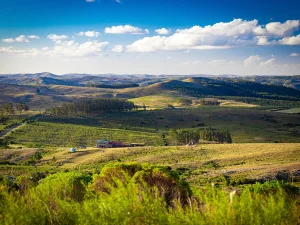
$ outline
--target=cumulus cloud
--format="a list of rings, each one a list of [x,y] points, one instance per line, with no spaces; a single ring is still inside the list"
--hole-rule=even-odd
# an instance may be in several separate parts
[[[296,57],[300,54],[295,53],[291,53],[290,56],[295,57]]]
[[[49,49],[49,47],[44,47],[43,46],[42,51],[48,51]]]
[[[5,38],[7,39],[2,39],[2,42],[8,43],[12,43],[15,42],[15,39],[11,38]]]
[[[73,40],[69,41],[60,41],[58,44],[56,41],[54,47],[48,48],[50,47],[44,47],[39,49],[35,48],[20,49],[16,49],[11,46],[9,47],[4,47],[0,48],[0,53],[14,53],[20,56],[24,56],[25,57],[41,55],[41,56],[75,58],[95,56],[97,56],[101,54],[109,43],[107,42],[89,41],[81,44],[77,43]]]
[[[15,38],[15,41],[18,42],[29,42],[25,35],[20,35],[19,37]]]
[[[262,66],[269,66],[273,65],[276,60],[275,58],[272,58],[268,60],[260,63],[259,65]]]
[[[222,22],[203,27],[199,26],[194,26],[188,29],[179,29],[172,35],[168,37],[162,36],[145,37],[145,38],[138,40],[127,46],[127,51],[132,52],[143,52],[168,51],[194,49],[217,49],[248,45],[265,45],[276,44],[278,39],[285,35],[289,35],[299,28],[299,20],[289,20],[284,23],[273,22],[263,26],[258,25],[258,21],[254,20],[248,21],[240,19],[235,19],[230,22]],[[283,40],[284,43],[288,42],[293,43],[299,43],[295,40]],[[298,39],[298,36],[293,38]]]
[[[52,48],[45,52],[45,56],[46,55],[54,57],[81,57],[96,56],[100,54],[109,43],[107,42],[89,41],[82,44],[77,43],[76,44],[74,40],[70,41],[64,41],[57,44]]]
[[[264,28],[261,26],[256,27],[254,30],[255,33],[259,35],[273,36],[278,37],[283,37],[292,35],[295,31],[299,29],[300,24],[299,20],[288,20],[284,23],[277,22],[273,22],[266,24]]]
[[[284,45],[300,45],[300,33],[299,35],[290,37],[286,37],[278,41],[279,44]]]
[[[40,39],[40,37],[36,35],[30,35],[28,36],[27,37],[27,38],[32,39]]]
[[[271,44],[268,39],[269,38],[263,37],[258,37],[257,45],[270,45]]]
[[[80,36],[93,37],[99,37],[100,35],[100,33],[95,31],[87,31],[85,32],[80,32],[76,35]]]
[[[149,30],[147,29],[144,30],[140,28],[131,26],[131,25],[122,25],[118,26],[106,27],[104,31],[105,33],[116,34],[148,34],[149,32]]]
[[[15,49],[11,46],[7,47],[0,47],[0,53],[21,53],[24,51]]]
[[[202,45],[197,45],[189,44],[187,40],[182,39],[175,37],[167,37],[155,36],[153,37],[148,37],[141,39],[126,47],[126,51],[129,52],[147,52],[168,51],[185,50],[190,49],[205,50],[214,49],[225,49],[230,47],[228,46],[224,46]]]
[[[25,36],[26,35],[21,35],[15,38],[10,38],[2,39],[3,42],[8,43],[19,42],[23,42],[27,43],[29,42],[28,38],[33,39],[38,39],[39,37],[35,35]]]
[[[261,61],[261,59],[258,55],[255,55],[251,56],[248,58],[244,60],[244,66],[246,67],[258,65]]]
[[[167,35],[172,31],[170,29],[162,28],[160,29],[156,29],[155,32],[160,35]]]
[[[237,63],[234,61],[220,60],[213,60],[209,62],[209,64],[214,65],[232,65]]]
[[[265,61],[263,61],[263,59],[258,55],[255,55],[251,56],[244,60],[244,66],[247,67],[253,67],[258,66],[265,67],[270,66],[275,64],[273,63],[277,60],[274,58],[269,59]]]
[[[29,42],[29,41],[25,35],[20,35],[19,37],[15,38],[15,41],[18,42]]]
[[[200,60],[196,60],[194,61],[187,61],[177,65],[181,66],[196,65],[197,64],[204,63]]]
[[[125,50],[124,49],[122,45],[116,45],[112,48],[112,52],[121,53]]]
[[[47,38],[53,41],[56,41],[66,39],[69,37],[65,35],[61,35],[51,34],[47,36]]]

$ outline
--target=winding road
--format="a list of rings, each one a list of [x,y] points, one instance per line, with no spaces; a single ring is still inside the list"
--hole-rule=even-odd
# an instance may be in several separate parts
[[[26,124],[24,123],[20,123],[22,124],[16,124],[10,127],[5,129],[0,132],[0,138],[3,138],[4,137],[12,131],[13,131]]]
[[[27,123],[25,122],[23,123],[19,123],[12,126],[8,128],[4,129],[1,131],[0,132],[0,138],[2,138],[9,134],[11,132],[21,127],[22,126],[23,126]],[[29,119],[36,119],[42,117],[42,115],[37,115],[33,116],[28,118]]]

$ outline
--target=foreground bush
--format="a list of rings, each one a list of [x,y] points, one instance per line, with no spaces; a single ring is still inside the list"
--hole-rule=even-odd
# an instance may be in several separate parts
[[[275,182],[251,185],[240,190],[226,191],[210,186],[202,190],[190,190],[188,184],[179,179],[176,173],[166,167],[160,167],[148,165],[130,164],[113,164],[104,168],[99,175],[90,176],[78,173],[58,173],[41,180],[36,187],[32,187],[22,193],[4,184],[0,185],[0,224],[122,224],[296,224],[300,222],[297,218],[297,200],[299,202],[299,189],[286,184]]]

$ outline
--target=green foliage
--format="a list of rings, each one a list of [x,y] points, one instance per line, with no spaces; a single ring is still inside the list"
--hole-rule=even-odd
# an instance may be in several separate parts
[[[179,98],[178,100],[177,98],[177,103],[181,105],[182,106],[187,106],[192,104],[192,100],[191,100],[187,98]]]
[[[7,140],[6,140],[2,138],[0,138],[0,149],[3,148],[7,148],[8,147],[8,143]]]
[[[220,102],[216,99],[211,98],[209,99],[201,98],[203,99],[200,99],[199,103],[202,105],[209,106],[207,105],[212,106],[216,106],[220,105]]]
[[[232,96],[225,96],[227,97],[221,96],[220,99],[233,100],[243,102],[248,104],[252,104],[256,105],[274,107],[286,107],[291,108],[296,107],[300,107],[300,101],[281,100],[277,99],[259,98],[248,97]]]
[[[150,132],[143,132],[133,131],[122,129],[100,128],[93,126],[80,125],[70,124],[54,123],[46,122],[33,122],[22,127],[17,130],[9,136],[11,140],[16,143],[21,143],[31,147],[54,146],[66,146],[70,147],[75,146],[82,146],[84,139],[84,144],[90,146],[94,146],[97,140],[104,139],[123,142],[127,143],[142,142],[148,145],[162,145],[164,144],[163,140],[159,134]]]
[[[15,111],[12,103],[4,103],[1,107],[1,112],[4,113],[8,114],[8,115],[16,113],[15,112]]]
[[[49,176],[41,181],[36,187],[32,186],[22,193],[9,190],[5,183],[0,182],[0,224],[7,224],[87,224],[199,224],[297,224],[299,217],[296,204],[299,197],[299,188],[295,188],[293,193],[286,191],[292,187],[284,183],[274,182],[269,182],[262,184],[258,183],[239,189],[224,190],[212,185],[208,186],[203,189],[196,189],[186,197],[186,204],[182,204],[181,196],[177,196],[179,190],[187,190],[188,186],[181,186],[182,182],[175,173],[166,167],[157,167],[149,165],[129,164],[113,164],[105,167],[99,175],[95,175],[93,179],[88,175],[77,173],[59,173]],[[102,189],[105,185],[109,185],[109,191]],[[167,198],[169,192],[173,198]],[[101,187],[102,182],[106,184]]]
[[[174,130],[176,129],[170,129],[169,134],[171,141],[175,144],[183,145],[186,144],[193,144],[198,143],[200,136],[199,137],[199,132],[198,130],[184,129],[180,129]]]
[[[226,130],[220,131],[215,129],[209,128],[205,128],[203,129],[196,129],[198,130],[190,129],[171,129],[169,130],[169,134],[170,138],[174,145],[175,144],[183,145],[186,144],[193,144],[198,143],[199,139],[201,138],[202,140],[220,143],[232,143],[231,135],[228,130]]]
[[[20,103],[17,103],[16,105],[16,109],[20,114],[24,111],[28,111],[29,109],[28,105]]]
[[[147,164],[142,164],[142,165],[135,163],[127,164],[123,164],[119,163],[119,164],[108,165],[104,167],[100,175],[95,176],[93,182],[92,189],[99,193],[106,193],[110,194],[112,190],[121,186],[135,185],[139,190],[143,190],[147,191],[148,187],[155,190],[155,194],[159,194],[165,201],[167,205],[172,205],[176,201],[180,202],[181,204],[186,205],[191,194],[191,191],[187,183],[179,179],[178,174],[173,171],[168,167],[164,167],[154,166]]]
[[[232,143],[232,140],[231,135],[228,130],[225,130],[221,131],[214,129],[210,128],[200,129],[200,136],[202,140],[211,141],[219,143]]]
[[[191,79],[190,83],[195,85],[186,85],[186,82],[182,82],[181,84],[178,84],[172,88],[184,94],[195,97],[224,96],[249,97],[255,98],[276,99],[298,101],[300,95],[300,91],[295,89],[277,85],[267,85],[249,81],[226,79],[222,80],[212,79],[206,78],[196,77]]]
[[[51,114],[57,116],[68,116],[82,114],[96,114],[102,112],[109,112],[116,111],[120,112],[123,111],[129,111],[135,108],[135,107],[134,103],[125,100],[119,99],[94,99],[90,100],[78,100],[71,103],[64,103],[59,107],[58,105],[46,110]]]

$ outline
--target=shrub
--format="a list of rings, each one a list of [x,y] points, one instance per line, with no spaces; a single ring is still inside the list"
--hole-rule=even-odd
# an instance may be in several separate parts
[[[101,174],[94,177],[93,183],[90,188],[98,193],[105,193],[109,194],[116,188],[122,187],[126,187],[133,184],[141,190],[147,191],[149,188],[153,194],[159,194],[159,196],[163,198],[168,206],[172,205],[175,201],[179,201],[183,205],[187,204],[188,199],[191,195],[191,191],[188,184],[184,181],[180,180],[178,174],[173,171],[171,171],[169,167],[165,167],[153,166],[146,164],[141,165],[136,163],[127,164],[117,163],[118,164],[109,165],[103,168]]]

